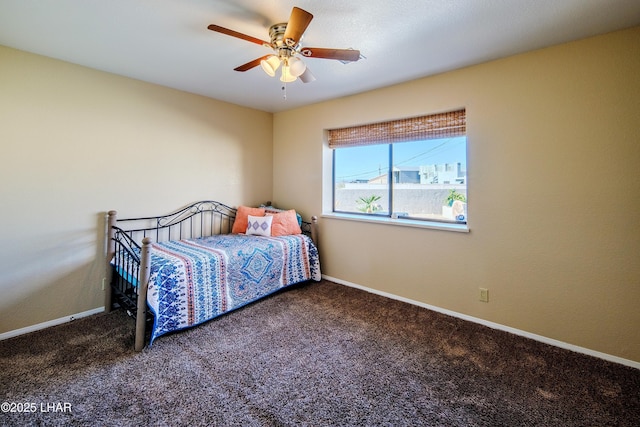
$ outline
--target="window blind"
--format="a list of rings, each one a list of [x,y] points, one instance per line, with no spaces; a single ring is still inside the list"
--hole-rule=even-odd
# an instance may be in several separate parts
[[[328,135],[329,148],[336,148],[412,141],[444,138],[462,136],[466,134],[466,109],[423,116],[337,129],[329,129]]]

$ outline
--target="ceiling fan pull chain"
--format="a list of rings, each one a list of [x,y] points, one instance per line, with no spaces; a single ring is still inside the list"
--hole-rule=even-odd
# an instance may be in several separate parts
[[[287,98],[286,86],[286,82],[284,82],[282,87],[283,95],[283,100],[287,101],[286,100]]]

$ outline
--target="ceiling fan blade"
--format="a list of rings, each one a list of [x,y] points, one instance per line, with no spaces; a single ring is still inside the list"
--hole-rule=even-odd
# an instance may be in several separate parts
[[[312,14],[297,7],[293,7],[283,38],[286,45],[292,47],[296,46],[299,43],[300,39],[313,18]]]
[[[261,61],[272,55],[270,54],[256,59],[240,66],[237,67],[233,70],[243,72],[251,69],[259,65]]]
[[[248,41],[257,44],[261,45],[270,46],[270,43],[248,35],[216,25],[212,24],[208,26],[208,29],[217,32]]]
[[[349,49],[341,49],[319,48],[306,48],[301,49],[300,54],[306,57],[320,58],[327,59],[332,59],[344,61],[358,61],[360,58],[360,54],[359,50]]]

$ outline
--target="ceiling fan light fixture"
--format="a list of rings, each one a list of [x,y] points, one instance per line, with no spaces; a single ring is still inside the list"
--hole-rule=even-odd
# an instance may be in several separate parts
[[[285,65],[282,66],[281,76],[280,81],[287,83],[295,81],[298,78],[292,74],[289,66],[285,64]]]
[[[306,69],[306,65],[305,64],[300,58],[296,57],[293,57],[289,59],[288,63],[290,72],[292,76],[298,77],[304,73]]]
[[[267,59],[260,61],[260,64],[265,73],[272,77],[274,77],[276,71],[280,65],[280,60],[277,56],[273,55],[272,55],[267,58]]]
[[[299,76],[299,78],[303,83],[307,83],[315,81],[316,79],[315,77],[307,67],[304,72]]]

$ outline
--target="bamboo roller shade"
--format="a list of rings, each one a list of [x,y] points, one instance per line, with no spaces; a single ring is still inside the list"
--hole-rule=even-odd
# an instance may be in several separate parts
[[[434,139],[462,136],[466,134],[466,109],[417,117],[336,129],[332,129],[328,131],[329,148],[341,148],[355,146]]]

